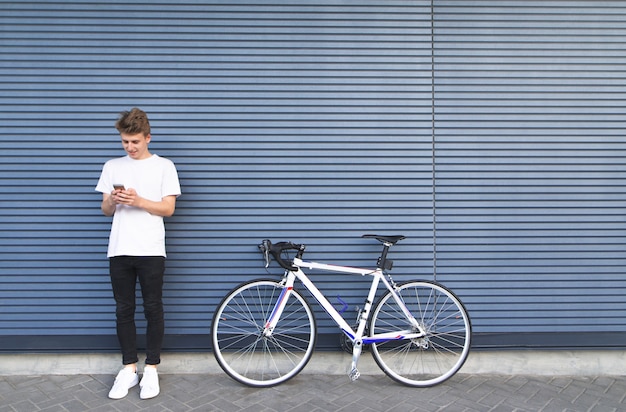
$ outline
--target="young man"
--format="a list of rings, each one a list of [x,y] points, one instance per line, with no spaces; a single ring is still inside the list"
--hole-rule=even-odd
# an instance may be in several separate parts
[[[140,385],[142,400],[157,396],[160,390],[156,366],[160,363],[160,355],[164,332],[164,322],[162,297],[165,257],[165,230],[162,218],[173,215],[177,198],[181,193],[177,172],[174,163],[169,160],[150,153],[148,146],[151,140],[150,127],[147,115],[140,109],[134,108],[130,111],[122,112],[116,124],[126,156],[109,160],[104,166],[95,190],[103,194],[101,209],[105,216],[113,216],[108,248],[109,267],[113,293],[116,304],[116,322],[117,334],[121,349],[124,368],[119,372],[108,397],[119,400],[128,394],[128,390],[139,383],[137,372],[138,357],[137,352],[135,318],[135,290],[138,279],[140,283],[145,317],[147,321],[146,342],[146,356],[144,372]]]

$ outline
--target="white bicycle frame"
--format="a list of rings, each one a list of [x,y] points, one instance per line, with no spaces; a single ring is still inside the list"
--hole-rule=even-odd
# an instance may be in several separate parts
[[[409,311],[401,298],[386,278],[382,269],[367,269],[305,261],[294,257],[293,264],[298,270],[286,270],[283,289],[267,321],[263,333],[268,338],[272,333],[281,316],[294,285],[295,279],[299,279],[305,287],[330,316],[343,332],[353,343],[353,355],[351,379],[356,380],[359,375],[356,365],[362,349],[362,345],[389,341],[391,340],[418,339],[425,336],[425,332],[420,324]],[[358,322],[357,330],[355,331],[303,271],[301,267],[326,271],[353,274],[364,276],[368,275],[373,277],[369,292]],[[378,286],[381,281],[390,292],[413,329],[375,334],[363,337],[367,321]]]

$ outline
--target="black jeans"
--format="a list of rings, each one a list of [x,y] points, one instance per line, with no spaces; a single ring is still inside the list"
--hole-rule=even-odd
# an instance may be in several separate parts
[[[135,317],[136,301],[135,294],[137,278],[140,283],[143,302],[144,314],[147,321],[146,340],[146,365],[156,365],[160,363],[160,355],[164,333],[164,316],[162,298],[165,258],[160,256],[137,257],[133,256],[119,256],[109,258],[111,283],[116,304],[116,320],[117,334],[121,349],[124,365],[138,363]]]

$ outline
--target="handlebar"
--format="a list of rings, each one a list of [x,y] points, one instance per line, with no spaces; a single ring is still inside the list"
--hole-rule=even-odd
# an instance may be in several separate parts
[[[258,246],[261,252],[264,254],[265,266],[267,268],[271,262],[271,257],[272,255],[280,266],[288,270],[296,271],[298,268],[294,266],[291,261],[285,261],[282,257],[282,252],[289,250],[296,250],[297,252],[296,257],[301,258],[305,248],[305,244],[295,244],[291,242],[280,242],[273,244],[269,239],[265,239]]]

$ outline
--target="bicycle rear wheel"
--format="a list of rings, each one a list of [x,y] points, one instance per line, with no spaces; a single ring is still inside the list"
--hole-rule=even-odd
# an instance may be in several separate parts
[[[435,282],[421,281],[411,281],[399,286],[398,292],[408,309],[426,332],[424,337],[415,339],[391,340],[372,344],[371,349],[373,357],[381,369],[394,380],[409,386],[420,387],[429,387],[440,383],[450,378],[461,368],[469,353],[471,341],[471,325],[469,316],[460,300],[449,290]],[[373,311],[370,323],[370,331],[371,335],[389,332],[407,331],[412,329],[391,292],[387,292],[380,300]]]
[[[237,286],[222,301],[215,312],[211,331],[214,355],[221,368],[231,377],[239,382],[252,387],[269,387],[285,382],[301,371],[312,356],[316,338],[316,324],[313,312],[308,302],[296,290],[292,290],[283,312],[271,336],[267,337],[263,336],[264,327],[283,289],[282,285],[274,280],[254,280]]]

